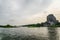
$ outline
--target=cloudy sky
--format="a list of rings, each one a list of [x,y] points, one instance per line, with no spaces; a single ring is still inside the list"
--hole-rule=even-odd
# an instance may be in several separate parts
[[[0,25],[8,24],[15,25],[29,24],[34,23],[38,23],[46,21],[46,16],[49,14],[54,14],[59,21],[60,17],[59,19],[60,13],[60,0],[0,0]]]

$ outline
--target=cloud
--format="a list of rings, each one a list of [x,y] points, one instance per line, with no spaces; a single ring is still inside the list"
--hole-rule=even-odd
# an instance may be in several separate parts
[[[0,19],[0,24],[14,24],[12,25],[17,24],[25,24],[32,23],[32,22],[35,23],[39,21],[36,21],[33,22],[34,18],[36,20],[35,18],[39,17],[40,16],[41,18],[41,15],[40,14],[46,10],[52,2],[52,0],[0,0],[1,1],[0,4],[0,17],[1,21]],[[30,20],[27,19],[31,18],[30,19]],[[35,16],[36,14],[37,16]]]
[[[60,14],[60,0],[53,0],[52,2],[47,8],[40,12],[35,14],[30,17],[29,18],[30,23],[32,20],[32,23],[38,23],[46,21],[46,19],[47,15],[52,14],[54,14],[58,21],[59,20],[60,22],[60,16],[59,18]]]

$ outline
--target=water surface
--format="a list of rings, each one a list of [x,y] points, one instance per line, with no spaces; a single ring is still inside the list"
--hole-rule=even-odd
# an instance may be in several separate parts
[[[0,28],[0,40],[49,40],[49,36],[48,29],[47,27],[40,27],[32,28],[24,27],[21,27],[17,28]],[[58,33],[57,38],[60,40],[59,35],[60,37],[60,30],[59,32],[60,28],[57,28],[57,35]]]

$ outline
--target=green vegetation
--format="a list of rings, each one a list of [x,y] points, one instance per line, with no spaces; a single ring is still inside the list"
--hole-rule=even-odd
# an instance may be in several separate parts
[[[45,27],[43,24],[44,23],[36,23],[38,24],[33,24],[23,25],[20,27]],[[13,26],[8,24],[6,25],[0,25],[0,27],[7,28],[15,28],[17,26]],[[53,25],[47,26],[46,27],[50,27],[55,28],[56,27],[60,27],[60,23],[58,23]]]
[[[33,24],[23,25],[23,27],[46,27],[42,24],[44,23],[36,23],[38,24]],[[60,27],[60,23],[56,23],[58,24],[54,24],[47,27],[52,27],[52,28],[56,27]]]
[[[58,24],[51,25],[50,27],[55,28],[56,27],[60,27],[60,23],[56,23]]]
[[[12,28],[17,26],[12,26],[8,24],[6,25],[0,25],[0,27],[7,28]]]
[[[33,24],[23,25],[23,27],[38,27],[43,26],[39,23],[35,24]]]

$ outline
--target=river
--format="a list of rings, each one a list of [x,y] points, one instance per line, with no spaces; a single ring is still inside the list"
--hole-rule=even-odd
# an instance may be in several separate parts
[[[20,27],[18,28],[0,28],[0,40],[49,40],[49,36],[48,27],[38,27],[34,28],[24,27]],[[57,34],[57,40],[60,40],[60,28],[56,28]]]

